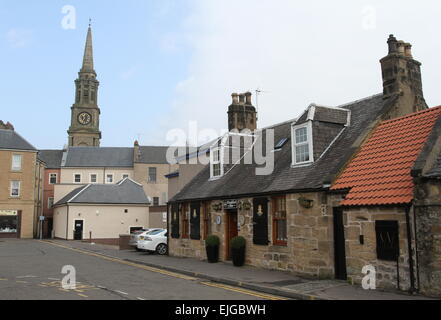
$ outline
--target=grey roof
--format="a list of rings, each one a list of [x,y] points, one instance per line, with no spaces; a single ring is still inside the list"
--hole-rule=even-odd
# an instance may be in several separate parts
[[[67,204],[143,204],[149,205],[150,202],[144,191],[143,186],[127,178],[117,184],[113,185],[92,184],[75,189],[55,204],[57,206]]]
[[[138,162],[140,163],[155,164],[167,164],[167,151],[169,147],[163,146],[140,146],[140,158]]]
[[[36,148],[28,142],[15,131],[14,130],[10,130],[0,129],[0,149],[24,150],[35,151],[36,151]]]
[[[292,167],[291,142],[285,144],[281,150],[275,153],[275,166],[272,175],[260,176],[255,175],[256,165],[241,164],[236,166],[227,174],[218,180],[210,181],[210,169],[208,165],[176,195],[169,202],[181,201],[226,198],[235,198],[252,195],[278,193],[290,191],[305,191],[323,189],[325,184],[330,184],[336,175],[357,149],[359,142],[359,138],[368,132],[370,125],[390,107],[390,103],[384,103],[382,94],[361,100],[345,105],[344,109],[351,110],[351,124],[343,130],[344,124],[318,121],[314,125],[313,132],[315,161],[312,165],[305,167]],[[273,127],[275,135],[275,144],[282,139],[291,137],[291,121]],[[301,123],[306,118],[303,114],[296,123]],[[317,161],[317,155],[322,156]]]
[[[39,150],[38,155],[38,159],[44,162],[45,162],[47,170],[48,169],[58,169],[61,167],[61,163],[63,155],[63,150]]]
[[[124,168],[133,167],[133,148],[115,148],[93,147],[70,147],[67,151],[66,162],[61,166],[74,168],[81,167],[122,167]]]

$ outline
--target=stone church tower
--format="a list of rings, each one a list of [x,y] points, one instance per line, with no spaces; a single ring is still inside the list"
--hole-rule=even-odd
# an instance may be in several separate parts
[[[93,56],[92,31],[89,24],[82,67],[79,73],[79,76],[75,83],[76,88],[75,101],[71,109],[71,125],[68,131],[69,140],[67,145],[72,146],[100,147],[101,133],[99,127],[100,110],[97,103],[99,81],[96,79],[97,75],[94,69]]]

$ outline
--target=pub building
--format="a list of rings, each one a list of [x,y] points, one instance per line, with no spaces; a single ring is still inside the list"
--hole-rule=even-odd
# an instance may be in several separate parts
[[[374,252],[375,256],[371,263],[382,263],[385,256],[380,240],[382,234],[389,234],[389,225],[379,222],[379,227],[371,233],[355,235],[354,226],[349,222],[344,200],[351,189],[331,189],[334,183],[360,149],[367,141],[375,128],[386,121],[408,116],[428,109],[422,91],[420,63],[412,58],[411,45],[390,36],[388,40],[389,53],[381,62],[383,77],[383,93],[335,107],[311,104],[298,118],[257,131],[257,113],[251,102],[251,94],[233,94],[233,102],[228,111],[229,134],[216,141],[207,152],[211,162],[201,170],[169,200],[169,255],[206,260],[205,240],[210,234],[220,237],[220,260],[227,261],[231,259],[230,240],[238,235],[246,238],[246,264],[267,269],[286,271],[309,278],[338,279],[360,283],[363,265],[351,263],[346,251],[350,244],[345,238],[346,234],[352,242],[357,241],[363,247],[350,247],[356,250]],[[244,144],[234,145],[229,144],[236,132],[246,129],[254,133],[254,139],[269,137],[267,130],[274,133],[274,147],[264,150],[266,159],[274,157],[274,170],[266,175],[255,174],[263,166],[254,161],[250,164],[235,162],[225,156],[230,149],[241,149],[243,156],[252,150]],[[385,275],[379,286],[393,287],[405,290],[411,289],[413,277],[407,267],[409,260],[405,249],[398,252],[404,263],[400,287],[392,275]],[[390,208],[380,220],[396,220],[403,223],[401,211],[399,217],[392,219]],[[404,223],[399,230],[406,230],[410,224]],[[433,122],[428,121],[427,127],[434,126]],[[400,236],[407,237],[406,232],[401,231]]]

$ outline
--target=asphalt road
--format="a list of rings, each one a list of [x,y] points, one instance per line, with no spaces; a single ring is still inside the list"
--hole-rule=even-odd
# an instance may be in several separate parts
[[[199,279],[156,269],[98,255],[89,254],[34,240],[0,240],[0,300],[168,300],[262,300],[276,298],[272,296],[252,291],[212,283]],[[63,267],[69,265],[75,267],[76,275],[76,290],[66,290],[62,288],[61,281],[65,276],[62,272]]]

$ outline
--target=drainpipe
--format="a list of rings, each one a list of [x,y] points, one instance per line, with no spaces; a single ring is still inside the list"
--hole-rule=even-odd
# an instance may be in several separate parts
[[[410,278],[411,286],[410,290],[409,290],[411,294],[415,293],[416,289],[415,288],[414,265],[414,263],[412,253],[412,239],[411,235],[410,216],[410,207],[406,207],[406,217],[407,237],[408,246],[409,262],[409,266]]]
[[[417,227],[416,210],[414,205],[413,208],[414,226],[415,245],[415,249],[416,265],[417,284],[416,292],[417,290],[417,293],[420,289],[420,279],[419,266],[418,247],[418,242]]]
[[[70,240],[68,238],[69,222],[69,204],[67,204],[67,214],[66,229],[66,240]]]

